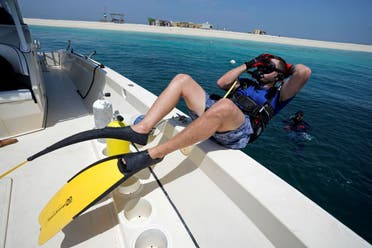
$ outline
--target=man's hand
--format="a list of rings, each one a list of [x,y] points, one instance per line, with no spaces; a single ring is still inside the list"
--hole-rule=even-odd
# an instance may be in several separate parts
[[[262,54],[247,62],[245,62],[246,68],[246,70],[250,70],[248,69],[253,68],[260,66],[270,67],[274,67],[274,68],[271,69],[275,69],[275,67],[275,66],[270,60],[272,57],[272,55],[268,54]]]

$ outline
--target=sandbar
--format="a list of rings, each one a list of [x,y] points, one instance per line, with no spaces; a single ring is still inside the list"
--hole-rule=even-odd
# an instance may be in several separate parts
[[[220,38],[252,41],[291,45],[312,47],[344,50],[366,52],[372,52],[372,45],[368,45],[348,43],[334,42],[314,40],[267,35],[261,35],[248,33],[229,31],[210,29],[197,29],[191,28],[171,27],[153,26],[142,24],[137,24],[125,23],[121,24],[109,22],[80,21],[70,20],[39,19],[24,18],[24,22],[29,25],[61,27],[91,29],[98,29],[137,32],[145,32],[154,33],[171,34],[193,36]]]

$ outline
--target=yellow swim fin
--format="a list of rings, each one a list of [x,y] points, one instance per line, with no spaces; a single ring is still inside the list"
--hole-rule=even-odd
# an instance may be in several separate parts
[[[41,212],[39,216],[39,222],[41,226],[39,238],[39,245],[43,244],[57,233],[81,213],[88,208],[101,199],[106,195],[126,178],[124,174],[119,169],[117,163],[117,159],[110,159],[103,161],[98,161],[77,174],[71,179],[58,191]]]
[[[100,160],[85,168],[68,181],[53,197],[40,213],[39,218],[40,227],[39,244],[41,245],[45,243],[74,219],[76,218],[86,210],[107,195],[114,189],[137,172],[162,160],[163,159],[153,159],[149,156],[147,151],[141,151],[141,152],[117,155]],[[125,158],[126,165],[122,163],[120,158]]]

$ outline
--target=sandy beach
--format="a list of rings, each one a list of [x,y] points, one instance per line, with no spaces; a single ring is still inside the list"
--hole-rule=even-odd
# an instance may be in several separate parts
[[[77,28],[94,29],[115,30],[120,31],[143,32],[170,34],[196,36],[244,40],[282,44],[302,46],[322,48],[339,49],[343,50],[367,52],[372,52],[372,45],[366,45],[347,43],[333,42],[313,40],[266,35],[259,35],[247,33],[227,31],[217,30],[210,30],[174,27],[163,27],[140,24],[128,24],[130,23],[120,24],[105,22],[79,21],[65,20],[41,19],[36,19],[24,18],[25,23],[32,25],[47,26],[62,27]]]

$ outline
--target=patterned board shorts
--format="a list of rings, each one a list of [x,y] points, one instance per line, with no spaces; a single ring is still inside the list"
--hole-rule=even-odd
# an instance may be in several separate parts
[[[253,131],[250,120],[248,115],[245,115],[245,121],[240,127],[235,130],[224,132],[216,132],[211,138],[217,142],[218,143],[228,148],[235,149],[240,149],[244,148],[248,144],[250,137],[250,136],[253,132]],[[210,94],[206,93],[206,110],[208,110],[211,106],[217,102],[218,101],[210,99]],[[193,111],[189,109],[189,114],[192,119],[193,120],[197,119],[199,116]]]

